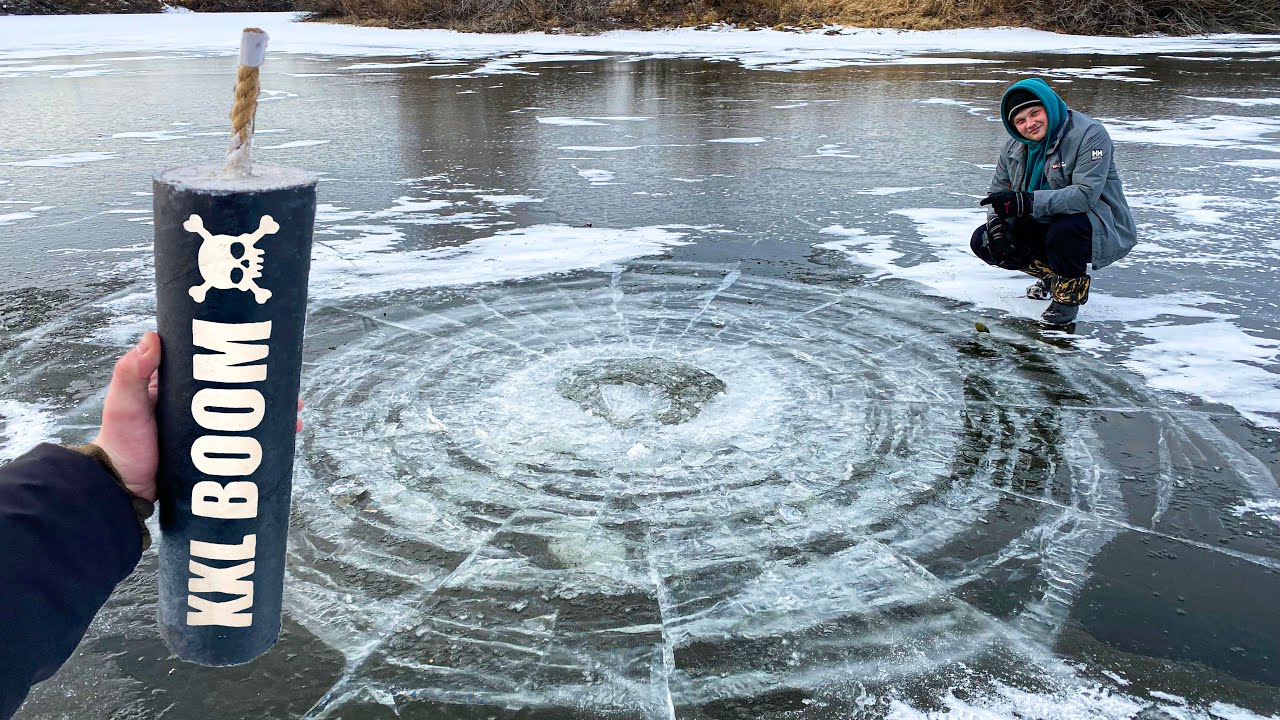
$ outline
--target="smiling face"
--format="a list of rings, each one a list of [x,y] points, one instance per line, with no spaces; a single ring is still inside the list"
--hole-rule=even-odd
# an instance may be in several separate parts
[[[1039,142],[1044,138],[1048,127],[1048,117],[1043,105],[1034,105],[1020,111],[1014,116],[1013,124],[1018,133],[1024,137],[1034,142]]]

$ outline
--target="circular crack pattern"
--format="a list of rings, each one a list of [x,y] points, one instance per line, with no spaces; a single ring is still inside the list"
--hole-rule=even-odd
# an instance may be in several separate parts
[[[815,694],[857,677],[888,682],[982,661],[1030,667],[1046,657],[1092,556],[1113,534],[1122,509],[1115,474],[1089,450],[1099,444],[1086,407],[1110,386],[1097,370],[1011,338],[974,334],[941,306],[855,287],[841,289],[666,262],[640,272],[453,291],[381,308],[327,308],[315,346],[334,346],[307,369],[308,422],[296,492],[289,607],[299,622],[347,654],[350,670],[316,712],[342,718],[358,706],[457,703],[581,710],[624,717],[667,717],[667,707],[711,707],[789,688]]]

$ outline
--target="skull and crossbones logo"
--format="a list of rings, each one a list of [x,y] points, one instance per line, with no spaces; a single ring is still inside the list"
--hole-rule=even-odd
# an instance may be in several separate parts
[[[273,295],[270,290],[259,287],[255,281],[262,276],[264,251],[254,247],[266,234],[276,234],[280,228],[270,215],[262,215],[258,229],[254,232],[236,236],[222,235],[212,235],[205,229],[202,219],[193,213],[182,225],[189,232],[199,233],[203,240],[198,255],[198,266],[204,282],[200,285],[191,287],[188,292],[196,302],[204,302],[209,288],[232,289],[252,292],[257,303],[262,304]]]

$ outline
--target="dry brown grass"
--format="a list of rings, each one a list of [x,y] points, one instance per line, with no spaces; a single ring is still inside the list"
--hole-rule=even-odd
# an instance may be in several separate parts
[[[945,28],[1014,25],[1081,34],[1132,35],[1146,33],[1193,34],[1203,32],[1280,32],[1280,4],[1272,0],[658,0],[352,0],[297,0],[297,8],[312,12],[316,18],[395,27],[438,27],[477,32],[514,32],[532,30],[587,32],[612,29],[688,26],[725,22],[748,26],[811,28],[833,23],[856,26],[928,30]],[[231,2],[239,0],[183,0],[187,2]]]

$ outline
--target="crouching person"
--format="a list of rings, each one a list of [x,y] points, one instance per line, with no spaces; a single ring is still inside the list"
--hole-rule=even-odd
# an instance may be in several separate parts
[[[1090,286],[1089,265],[1098,270],[1125,256],[1136,243],[1136,230],[1113,159],[1113,144],[1102,123],[1073,110],[1041,79],[1027,79],[1010,86],[1001,100],[1001,118],[1012,139],[1003,147],[988,196],[979,204],[990,207],[986,223],[974,231],[970,248],[983,262],[1007,269],[1023,271],[1038,279],[1026,292],[1029,298],[1052,300],[1041,319],[1047,325],[1061,327],[1073,322],[1088,298]]]

